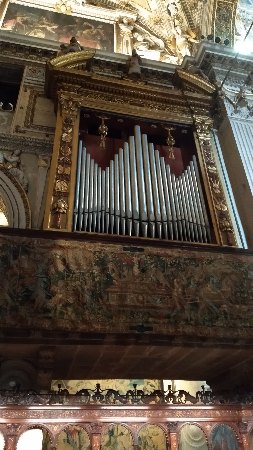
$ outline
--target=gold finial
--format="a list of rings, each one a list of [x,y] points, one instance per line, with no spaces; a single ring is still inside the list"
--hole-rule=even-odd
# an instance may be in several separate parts
[[[100,120],[101,118],[101,123],[98,129],[100,136],[100,148],[101,146],[104,150],[106,146],[106,137],[108,133],[108,128],[106,124],[105,125],[105,120],[109,120],[109,118],[104,116],[99,116]]]
[[[171,127],[165,127],[165,131],[166,130],[168,134],[166,140],[166,141],[168,148],[168,157],[171,159],[175,159],[174,149],[175,141],[174,137],[172,136],[171,131],[175,130],[175,128]]]

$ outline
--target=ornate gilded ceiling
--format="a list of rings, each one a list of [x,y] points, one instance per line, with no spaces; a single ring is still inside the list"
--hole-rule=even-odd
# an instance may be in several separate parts
[[[75,26],[72,31],[80,41],[80,35],[89,34],[89,40],[92,41],[91,34],[96,32],[96,40],[102,37],[101,32],[107,34],[109,24],[114,25],[114,36],[111,40],[111,46],[104,46],[97,42],[97,48],[121,53],[130,54],[133,48],[144,58],[157,60],[180,65],[185,55],[193,55],[202,35],[214,34],[233,41],[235,16],[237,5],[237,0],[108,0],[36,0],[16,1],[3,0],[6,7],[2,13],[2,28],[9,31],[16,31],[13,22],[17,15],[6,17],[10,8],[14,11],[21,7],[25,8],[30,7],[40,11],[57,12],[66,16],[66,21],[69,16],[75,17]],[[23,20],[21,34],[55,40],[55,36],[51,37],[55,31],[55,24],[51,19],[39,17],[37,21],[37,26],[23,32],[27,25]],[[107,24],[107,32],[97,22]],[[65,42],[61,36],[57,41]],[[251,0],[243,0],[247,3]]]

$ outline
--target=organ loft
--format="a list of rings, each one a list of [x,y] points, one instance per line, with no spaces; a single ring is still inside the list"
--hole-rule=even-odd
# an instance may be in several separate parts
[[[249,450],[253,448],[252,319],[253,288],[252,229],[252,72],[252,6],[248,0],[209,1],[137,0],[37,1],[4,1],[0,5],[0,288],[0,450],[194,450]]]

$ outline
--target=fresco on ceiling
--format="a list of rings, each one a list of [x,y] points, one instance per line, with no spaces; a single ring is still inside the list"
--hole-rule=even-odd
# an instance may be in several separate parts
[[[212,440],[212,450],[239,450],[239,447],[237,439],[235,434],[231,427],[227,425],[223,424],[216,426],[212,432],[211,436]]]
[[[197,326],[199,336],[244,337],[253,336],[253,261],[251,256],[245,253],[213,252],[206,249],[201,251],[188,249],[145,247],[136,252],[132,246],[91,242],[84,240],[64,240],[9,236],[1,235],[0,240],[0,273],[4,273],[5,277],[0,277],[0,326],[9,328],[13,327],[52,330],[60,330],[80,332],[104,332],[137,333],[140,327],[149,327],[149,333],[164,333],[195,336]]]
[[[141,428],[141,429],[138,436],[138,449],[141,450],[167,450],[168,448],[166,444],[166,437],[164,432],[159,426],[153,425],[148,425]]]
[[[69,426],[68,428],[60,432],[60,433],[57,440],[57,445],[56,450],[91,450],[90,438],[86,431],[82,428],[78,426]]]
[[[146,393],[150,393],[156,390],[160,390],[162,387],[162,380],[137,379],[102,379],[98,380],[53,380],[51,385],[51,389],[58,392],[58,386],[61,385],[61,389],[67,389],[70,394],[75,394],[79,391],[83,389],[90,389],[91,391],[95,391],[97,382],[99,384],[102,391],[105,391],[109,389],[113,389],[117,391],[121,394],[125,394],[129,390],[133,390],[133,384],[137,384],[137,389],[142,390]]]
[[[36,8],[25,6],[19,4],[9,3],[6,14],[2,25],[2,29],[14,32],[23,35],[51,40],[64,43],[69,43],[71,36],[76,36],[82,46],[92,48],[105,50],[113,52],[114,48],[114,25],[84,18],[72,16]]]
[[[188,424],[182,427],[180,431],[179,440],[179,450],[208,450],[208,447],[205,435],[202,429],[196,425]]]
[[[102,434],[101,443],[101,450],[132,450],[133,448],[133,439],[131,434],[129,430],[124,426],[119,424],[119,425],[114,424],[114,425],[109,426],[108,430],[106,432]]]

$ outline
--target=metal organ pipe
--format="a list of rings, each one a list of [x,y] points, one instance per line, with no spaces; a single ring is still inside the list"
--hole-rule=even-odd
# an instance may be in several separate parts
[[[165,164],[165,160],[148,140],[147,135],[141,134],[140,127],[136,125],[134,133],[118,152],[105,170],[98,166],[80,141],[79,145],[74,208],[73,231],[85,231],[111,234],[147,237],[194,242],[210,242],[210,228],[197,163],[195,156],[183,173],[177,177],[171,171],[169,164]]]

